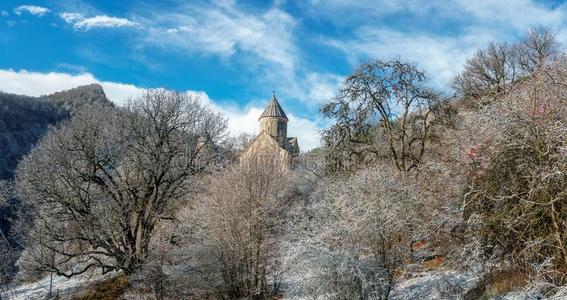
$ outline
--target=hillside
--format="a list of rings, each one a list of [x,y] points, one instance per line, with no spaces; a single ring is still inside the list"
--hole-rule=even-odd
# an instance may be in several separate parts
[[[49,126],[55,124],[69,117],[71,113],[83,105],[97,103],[111,105],[111,102],[107,99],[101,86],[97,84],[92,84],[40,97],[33,97],[10,94],[0,92],[0,126],[0,162],[0,180],[11,179],[14,175],[14,171],[20,158],[26,154],[46,131]]]
[[[328,126],[319,132],[323,147],[304,153],[286,147],[288,122],[298,121],[287,117],[275,96],[260,116],[261,134],[256,139],[230,137],[228,120],[199,96],[165,89],[149,89],[122,107],[111,106],[100,86],[92,85],[36,98],[4,94],[3,123],[7,178],[17,180],[0,182],[0,206],[10,203],[1,217],[4,223],[2,233],[17,229],[11,239],[0,239],[0,296],[18,299],[50,297],[101,299],[531,299],[553,298],[565,299],[567,260],[567,60],[555,49],[551,32],[540,28],[516,44],[492,43],[474,54],[451,83],[456,92],[452,98],[437,90],[422,69],[412,61],[376,59],[360,65],[318,109]]]
[[[3,180],[10,181],[14,179],[16,169],[19,162],[37,143],[51,126],[55,125],[68,118],[83,105],[97,103],[105,105],[113,104],[107,99],[101,86],[93,84],[55,93],[50,95],[34,97],[4,93],[0,92],[0,185]],[[7,236],[10,242],[16,249],[20,248],[15,241],[15,236],[11,237],[13,217],[20,204],[19,200],[9,195],[7,201],[7,205],[0,206],[0,242],[6,243],[3,236]],[[0,277],[6,272],[10,272],[12,260],[18,256],[14,254],[16,256],[4,257],[0,267]]]
[[[529,116],[538,120],[530,126],[552,129],[566,119],[562,102],[549,102],[546,109],[554,105],[559,108],[534,115],[522,91],[527,87],[544,86],[541,90],[561,92],[562,88],[539,82],[527,81],[511,85],[508,95],[488,96],[479,101],[464,97],[449,103],[452,108],[450,119],[432,126],[426,154],[416,176],[406,176],[392,167],[390,158],[386,155],[346,176],[340,174],[328,175],[323,171],[328,148],[316,149],[299,157],[298,167],[288,172],[259,166],[242,167],[237,165],[218,170],[193,180],[191,193],[179,199],[172,214],[177,222],[164,224],[156,233],[156,243],[146,265],[130,274],[120,271],[109,276],[100,276],[96,268],[70,279],[54,275],[53,291],[59,295],[74,296],[114,294],[132,298],[150,297],[157,289],[167,298],[184,297],[198,299],[214,293],[222,294],[226,289],[222,280],[223,272],[243,272],[241,266],[249,260],[250,247],[266,246],[266,253],[281,258],[269,271],[278,273],[278,292],[286,299],[301,299],[330,292],[326,282],[336,282],[332,275],[356,282],[374,280],[385,272],[378,262],[362,257],[373,244],[386,258],[384,265],[398,272],[388,284],[357,287],[338,283],[332,288],[345,295],[358,295],[363,299],[373,299],[369,291],[388,292],[388,299],[477,299],[528,299],[545,295],[563,295],[565,288],[560,286],[548,291],[537,286],[542,280],[510,263],[507,256],[483,257],[475,224],[463,217],[463,197],[478,180],[492,171],[484,161],[499,155],[496,149],[507,147],[510,137],[505,136],[517,129],[516,115]],[[4,106],[14,108],[4,128],[7,134],[36,137],[27,139],[31,148],[48,126],[67,118],[84,103],[107,102],[102,91],[94,85],[38,98],[5,95]],[[69,134],[84,133],[86,123],[94,130],[104,129],[117,119],[95,112],[77,115],[66,127]],[[38,282],[19,283],[6,293],[16,299],[47,296],[50,276],[40,272]],[[93,145],[122,149],[105,138]],[[216,258],[226,251],[233,253],[218,267]],[[24,116],[35,126],[27,127],[15,120]],[[104,196],[98,200],[105,208],[113,202]],[[71,143],[87,143],[95,141],[63,138]],[[381,235],[385,235],[390,242],[382,249]],[[240,235],[251,228],[261,234]],[[143,150],[131,159],[143,156],[152,148]],[[255,238],[263,235],[269,240],[258,243]],[[152,171],[162,166],[148,167],[146,159],[142,165]],[[146,123],[139,123],[141,132],[147,129]],[[124,175],[118,172],[112,175],[114,180]],[[244,197],[251,191],[257,193],[250,198]],[[147,145],[145,135],[139,147]],[[561,78],[562,68],[554,76]],[[250,206],[258,211],[250,215]],[[487,212],[475,211],[480,217]],[[100,161],[113,161],[104,156]],[[240,273],[235,280],[246,277]]]

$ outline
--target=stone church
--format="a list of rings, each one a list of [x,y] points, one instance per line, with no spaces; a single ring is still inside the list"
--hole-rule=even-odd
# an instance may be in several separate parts
[[[241,156],[241,160],[246,159],[264,160],[268,159],[272,160],[276,160],[288,166],[293,158],[299,154],[299,148],[297,138],[293,137],[287,137],[287,124],[289,120],[274,94],[267,106],[259,118],[260,128],[260,132],[257,137],[252,140]]]

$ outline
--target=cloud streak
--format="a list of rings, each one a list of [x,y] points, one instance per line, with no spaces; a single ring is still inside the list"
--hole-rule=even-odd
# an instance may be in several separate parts
[[[336,89],[343,80],[342,76],[326,72],[314,72],[307,69],[301,56],[302,49],[298,48],[295,31],[300,24],[296,18],[277,5],[259,10],[249,11],[232,1],[217,1],[210,5],[188,4],[166,9],[148,9],[134,13],[141,25],[142,42],[148,49],[159,48],[169,52],[190,53],[220,57],[224,62],[242,64],[247,69],[242,72],[255,73],[249,79],[250,83],[259,86],[266,86],[277,89],[279,94],[291,101],[297,101],[311,109],[332,97]]]
[[[51,11],[47,8],[39,6],[31,5],[23,5],[19,6],[14,9],[14,13],[17,15],[20,15],[24,13],[28,13],[32,15],[38,16],[42,16],[50,12]],[[4,14],[5,13],[1,14],[4,15]]]
[[[410,33],[403,33],[391,30],[386,30],[367,27],[360,29],[351,40],[327,40],[328,44],[343,51],[353,66],[370,58],[395,59],[399,58],[411,61],[426,70],[428,77],[432,79],[432,83],[439,88],[448,89],[452,78],[462,70],[463,62],[478,48],[483,46],[494,38],[489,32],[479,31],[466,32],[461,35],[450,37],[435,35],[414,35]]]
[[[425,2],[419,0],[393,1],[379,5],[372,5],[373,1],[367,0],[348,2],[331,0],[325,2],[314,0],[309,3],[311,11],[316,11],[320,13],[317,17],[327,19],[347,33],[337,37],[326,37],[322,39],[323,43],[342,51],[350,65],[354,68],[359,64],[374,59],[401,59],[413,62],[426,71],[436,87],[449,91],[452,78],[461,71],[466,58],[471,56],[478,48],[485,47],[490,40],[514,41],[532,26],[543,25],[549,26],[558,33],[558,39],[567,41],[566,20],[567,5],[551,7],[529,0],[520,0],[512,2],[501,0],[484,0],[474,1],[460,0],[440,1],[434,0]],[[406,21],[397,23],[374,21],[393,17]],[[358,11],[358,18],[342,18],[338,16]]]
[[[133,27],[139,24],[127,18],[121,18],[104,15],[98,15],[91,17],[86,17],[80,13],[75,13],[63,12],[58,15],[67,23],[72,25],[75,30],[83,30],[88,31],[97,28],[110,28],[129,27]]]
[[[292,69],[296,63],[296,50],[293,40],[292,31],[296,25],[296,21],[292,16],[277,8],[273,8],[261,13],[247,13],[236,7],[234,3],[218,3],[212,6],[186,5],[170,10],[153,11],[143,18],[145,27],[148,28],[148,34],[144,40],[148,45],[162,47],[172,47],[179,50],[207,53],[227,57],[237,54],[252,55],[260,59],[259,63],[264,62],[276,64],[281,68]]]

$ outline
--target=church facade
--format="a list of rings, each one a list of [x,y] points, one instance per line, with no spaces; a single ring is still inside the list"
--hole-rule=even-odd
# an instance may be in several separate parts
[[[288,167],[292,159],[299,154],[299,147],[297,138],[287,136],[287,124],[289,120],[274,94],[267,106],[259,118],[260,128],[260,132],[257,137],[252,140],[241,156],[241,160],[264,160],[276,161]]]

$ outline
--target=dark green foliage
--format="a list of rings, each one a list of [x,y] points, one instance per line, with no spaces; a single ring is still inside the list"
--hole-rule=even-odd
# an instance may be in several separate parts
[[[515,124],[509,128],[509,136],[495,146],[485,167],[477,166],[477,171],[471,178],[471,189],[466,200],[468,204],[465,208],[468,214],[473,213],[478,215],[482,223],[480,234],[484,244],[492,254],[498,254],[505,258],[526,263],[541,263],[547,258],[553,258],[554,269],[567,269],[567,255],[565,245],[567,238],[564,231],[567,227],[567,134],[566,125],[556,120],[547,123],[539,119],[529,123]]]

